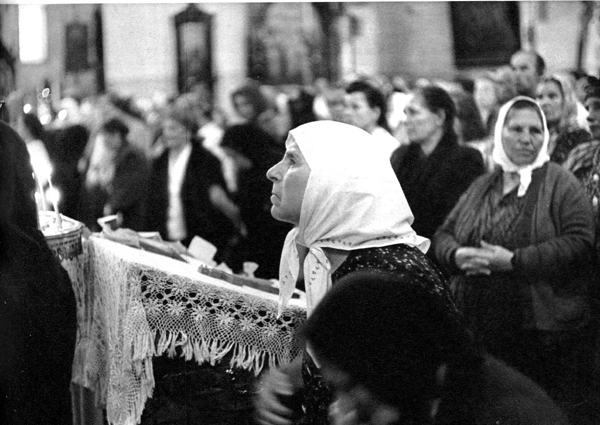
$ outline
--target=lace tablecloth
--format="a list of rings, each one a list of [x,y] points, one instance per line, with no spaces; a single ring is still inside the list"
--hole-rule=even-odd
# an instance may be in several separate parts
[[[93,390],[100,404],[106,406],[109,424],[132,424],[139,423],[146,400],[152,395],[154,384],[152,356],[177,353],[201,363],[208,361],[213,364],[231,352],[231,366],[253,370],[257,375],[264,366],[290,361],[302,351],[294,332],[306,317],[305,309],[300,302],[291,304],[280,318],[276,318],[277,304],[275,296],[240,287],[200,274],[188,264],[93,236],[83,246],[85,260],[71,270],[72,278],[76,277],[76,288],[79,311],[79,332],[74,364],[74,382]]]

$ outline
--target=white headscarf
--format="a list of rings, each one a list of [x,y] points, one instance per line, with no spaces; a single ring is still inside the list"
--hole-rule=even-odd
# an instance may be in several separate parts
[[[549,135],[545,116],[542,110],[535,100],[529,97],[523,96],[517,96],[503,105],[500,109],[495,127],[494,140],[494,144],[492,156],[494,161],[501,166],[504,172],[515,172],[519,174],[520,180],[517,196],[521,197],[524,196],[531,182],[533,170],[539,168],[549,161],[548,149]],[[512,107],[517,101],[525,101],[531,103],[539,112],[542,118],[543,132],[543,144],[536,158],[531,164],[519,166],[510,161],[504,150],[502,139],[502,134],[508,113]]]
[[[280,266],[280,280],[279,313],[283,311],[294,291],[299,273],[299,262],[296,242],[310,249],[303,265],[307,303],[307,310],[309,314],[331,286],[331,265],[322,248],[334,248],[348,251],[366,248],[387,246],[400,243],[416,246],[424,252],[429,248],[430,240],[417,235],[411,226],[414,217],[389,161],[389,156],[376,147],[371,135],[357,127],[332,121],[316,121],[298,127],[290,132],[311,169],[302,203],[299,225],[289,232],[284,245]],[[288,137],[287,147],[292,142]]]

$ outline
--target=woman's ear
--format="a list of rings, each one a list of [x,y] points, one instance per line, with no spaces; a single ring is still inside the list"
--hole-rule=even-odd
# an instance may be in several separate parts
[[[436,115],[438,122],[438,124],[443,127],[446,120],[446,111],[442,110],[444,109],[440,109],[434,112],[435,116]]]

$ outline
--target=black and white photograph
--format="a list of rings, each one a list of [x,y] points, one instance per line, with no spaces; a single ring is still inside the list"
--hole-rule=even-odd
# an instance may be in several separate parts
[[[600,425],[600,1],[223,1],[184,4],[170,1],[8,0],[0,4],[0,425]]]

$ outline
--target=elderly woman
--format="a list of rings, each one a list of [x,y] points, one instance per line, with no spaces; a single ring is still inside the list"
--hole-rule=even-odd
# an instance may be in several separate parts
[[[571,150],[580,144],[590,142],[591,136],[588,131],[578,126],[577,118],[577,106],[575,93],[571,82],[565,77],[558,75],[551,75],[543,77],[537,87],[536,98],[545,115],[550,136],[548,148],[548,152],[552,161],[562,164],[567,158]]]
[[[481,177],[473,183],[435,235],[436,257],[451,274],[451,285],[457,301],[476,336],[489,351],[540,383],[555,397],[567,395],[559,386],[572,384],[578,379],[577,374],[585,364],[590,349],[586,327],[589,321],[588,286],[592,281],[591,259],[593,251],[594,225],[591,205],[577,180],[560,166],[549,161],[547,150],[549,136],[543,112],[532,98],[516,97],[501,108],[495,132],[493,157],[499,168],[493,173]]]
[[[474,179],[485,172],[483,158],[479,151],[469,147],[459,145],[455,127],[456,107],[454,101],[444,89],[433,85],[417,89],[405,109],[406,117],[406,130],[410,144],[401,146],[392,154],[391,163],[415,217],[414,227],[418,234],[430,239],[461,196]]]
[[[268,171],[267,176],[273,183],[271,212],[274,218],[294,225],[285,242],[280,265],[280,309],[284,308],[297,285],[306,289],[307,309],[309,315],[329,289],[343,276],[358,269],[379,269],[401,274],[409,270],[424,277],[423,284],[452,308],[453,304],[444,279],[424,253],[430,242],[417,235],[411,227],[413,216],[390,165],[387,154],[372,147],[372,136],[357,127],[332,121],[319,121],[300,126],[288,134],[285,157]],[[282,396],[289,396],[304,388],[304,424],[327,424],[327,413],[331,398],[331,393],[321,379],[319,370],[306,353],[302,366],[299,360],[268,373],[262,380],[262,388],[256,403],[258,420],[264,424],[286,424],[292,421],[292,410],[282,403]]]
[[[402,424],[496,425],[521,424],[567,424],[566,418],[543,390],[529,379],[489,355],[482,354],[453,309],[427,290],[427,277],[408,270],[403,273],[357,271],[346,276],[328,293],[309,318],[304,330],[308,346],[321,365],[324,378],[335,389],[336,399],[330,411],[335,424],[397,425]]]

